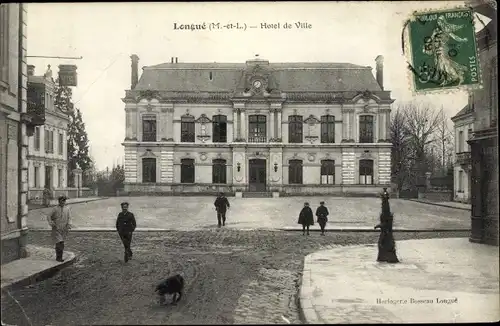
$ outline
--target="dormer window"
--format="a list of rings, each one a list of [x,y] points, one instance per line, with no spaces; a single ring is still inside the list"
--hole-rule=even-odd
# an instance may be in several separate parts
[[[209,80],[212,81],[213,80],[213,76],[212,72],[209,72]]]

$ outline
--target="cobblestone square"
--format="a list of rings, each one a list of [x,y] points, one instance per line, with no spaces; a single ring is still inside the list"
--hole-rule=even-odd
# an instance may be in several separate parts
[[[229,197],[231,207],[227,213],[227,228],[240,230],[261,228],[268,229],[295,228],[300,227],[297,223],[298,215],[305,201],[309,202],[314,211],[321,201],[325,200],[330,213],[328,228],[374,227],[378,222],[381,201],[377,198],[301,197],[267,198],[239,198]],[[73,222],[77,228],[114,228],[117,214],[120,210],[120,202],[127,200],[130,204],[130,209],[136,216],[138,228],[154,228],[176,230],[198,230],[217,227],[216,213],[213,204],[215,197],[115,197],[108,199],[70,205],[73,216]],[[437,206],[399,199],[391,199],[391,208],[395,213],[395,229],[453,229],[470,227],[470,212],[458,209]],[[28,226],[32,229],[49,229],[45,218],[51,208],[30,210],[28,217]],[[312,228],[319,228],[317,224]]]
[[[127,263],[123,263],[123,247],[116,232],[71,232],[65,248],[76,253],[78,258],[74,265],[64,269],[53,277],[27,287],[14,289],[10,292],[11,298],[2,291],[2,322],[12,325],[28,325],[26,317],[12,297],[18,301],[33,325],[126,324],[273,324],[300,324],[297,296],[306,255],[327,248],[332,249],[355,244],[371,244],[377,241],[378,234],[362,232],[354,233],[345,232],[337,233],[332,232],[323,237],[316,234],[304,236],[297,232],[264,230],[242,231],[231,229],[215,230],[148,232],[135,232],[132,243],[133,259]],[[153,287],[164,277],[180,272],[187,281],[182,299],[177,306],[158,306]],[[420,238],[467,236],[467,233],[448,232],[441,234],[431,232],[419,233],[406,232],[398,235],[398,240]],[[29,232],[29,242],[34,245],[51,247],[50,231]],[[374,259],[377,251],[374,247],[369,259]],[[336,261],[329,264],[343,264]]]

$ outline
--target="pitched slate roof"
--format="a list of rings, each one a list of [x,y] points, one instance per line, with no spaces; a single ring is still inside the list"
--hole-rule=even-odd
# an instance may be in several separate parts
[[[286,92],[324,92],[359,91],[382,91],[373,74],[371,67],[356,65],[349,63],[270,63],[263,60],[253,60],[253,64],[260,61],[264,64],[260,65],[271,72],[271,77],[279,90]],[[249,66],[245,63],[164,63],[158,65],[143,67],[143,72],[134,90],[149,90],[187,92],[231,92],[236,89]],[[208,77],[212,72],[212,80]]]
[[[451,118],[452,121],[454,121],[461,117],[462,116],[472,113],[473,109],[472,111],[471,107],[467,104],[465,107],[460,110],[457,114],[452,117]]]

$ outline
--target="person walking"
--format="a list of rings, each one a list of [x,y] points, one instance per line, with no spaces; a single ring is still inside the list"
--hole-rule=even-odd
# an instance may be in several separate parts
[[[51,233],[52,239],[55,243],[56,261],[63,262],[64,242],[69,232],[72,227],[71,213],[69,209],[66,205],[67,198],[64,196],[59,196],[58,199],[58,204],[51,212],[47,217],[48,224],[52,229]]]
[[[221,223],[222,221],[222,226],[225,226],[227,209],[231,207],[228,200],[224,195],[223,193],[219,193],[219,194],[214,203],[215,208],[217,213],[218,227],[221,227]]]
[[[298,224],[301,224],[303,229],[303,234],[304,236],[307,228],[307,235],[309,235],[309,227],[314,224],[314,218],[313,213],[310,207],[308,202],[306,202],[299,215]]]
[[[319,223],[321,230],[321,235],[324,236],[325,234],[325,228],[327,221],[328,223],[328,218],[329,212],[326,206],[324,206],[324,201],[321,201],[319,206],[316,211],[317,221]]]
[[[122,202],[121,207],[122,211],[118,215],[116,222],[116,228],[123,244],[125,249],[124,256],[124,261],[127,262],[131,259],[133,254],[131,248],[132,235],[136,227],[136,222],[134,214],[128,210],[129,206],[129,202]]]

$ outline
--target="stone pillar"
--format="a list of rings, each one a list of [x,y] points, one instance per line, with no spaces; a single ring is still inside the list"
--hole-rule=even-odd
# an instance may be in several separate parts
[[[233,109],[233,137],[232,141],[234,142],[234,140],[239,139],[239,135],[238,118],[238,113],[236,109]]]
[[[246,142],[247,138],[247,126],[246,128],[247,123],[245,118],[245,114],[246,115],[244,110],[241,110],[240,113],[240,123],[241,135],[241,139],[245,140]]]
[[[129,109],[125,109],[126,111],[125,117],[126,133],[125,137],[126,139],[130,139],[134,136],[131,135],[133,134],[132,127],[133,129],[132,122],[132,113]]]
[[[390,114],[390,110],[387,110],[385,113],[385,140],[390,140],[390,129],[391,123]]]
[[[168,129],[167,122],[168,117],[168,113],[166,108],[162,108],[159,114],[159,121],[156,123],[158,124],[157,129],[157,141],[165,141],[167,137],[166,133]]]
[[[349,139],[352,140],[356,140],[356,131],[354,111],[351,111],[347,114],[349,114]]]
[[[76,189],[77,187],[77,196],[78,198],[81,197],[82,189],[82,183],[81,185],[82,179],[82,170],[78,168],[72,170],[74,179],[74,185]]]
[[[431,178],[431,172],[427,172],[425,173],[426,181],[426,189],[430,189],[431,187],[430,176]]]
[[[378,142],[380,142],[384,140],[385,138],[385,127],[386,129],[385,120],[385,114],[380,112],[377,115],[378,120],[376,123],[376,124],[378,131]]]
[[[277,112],[277,133],[276,137],[280,139],[282,143],[282,112],[283,111],[279,110]]]
[[[342,113],[342,140],[348,140],[349,138],[349,116],[348,112],[344,111]]]
[[[269,126],[270,124],[269,132],[270,130],[268,139],[269,138],[274,140],[275,136],[275,113],[274,109],[271,109],[270,112],[270,121]]]

